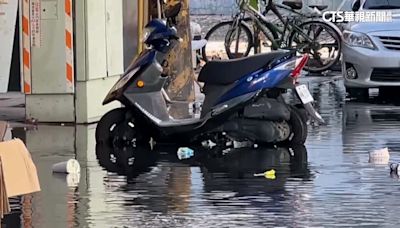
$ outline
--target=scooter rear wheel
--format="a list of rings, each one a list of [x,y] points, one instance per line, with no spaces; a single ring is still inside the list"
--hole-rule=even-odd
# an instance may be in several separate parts
[[[287,141],[288,144],[293,145],[303,145],[306,141],[308,134],[307,120],[304,117],[299,109],[293,106],[291,108],[291,116],[289,122],[290,128],[291,126],[291,134],[288,140]]]

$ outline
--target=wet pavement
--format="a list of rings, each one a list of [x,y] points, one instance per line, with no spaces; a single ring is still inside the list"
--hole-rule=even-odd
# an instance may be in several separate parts
[[[332,227],[336,226],[361,227],[393,227],[398,225],[398,200],[400,196],[400,180],[390,174],[388,166],[368,163],[368,151],[389,146],[392,161],[400,161],[400,107],[373,94],[371,99],[363,103],[345,100],[341,77],[309,77],[302,79],[310,88],[317,101],[317,108],[327,122],[326,126],[311,126],[306,146],[294,148],[274,148],[238,149],[226,155],[209,154],[199,148],[195,148],[196,157],[187,161],[178,161],[175,147],[159,147],[154,151],[115,151],[95,145],[94,138],[95,126],[42,126],[26,131],[20,128],[13,129],[8,135],[22,138],[30,151],[38,169],[42,192],[21,198],[13,199],[13,213],[3,220],[3,227],[236,227]],[[76,157],[82,166],[80,177],[66,176],[54,176],[51,172],[51,164]],[[271,169],[276,169],[276,180],[253,176]],[[112,154],[119,154],[118,159]]]
[[[23,120],[25,115],[25,98],[23,94],[21,93],[13,92],[9,92],[11,93],[0,94],[0,120],[14,122]]]

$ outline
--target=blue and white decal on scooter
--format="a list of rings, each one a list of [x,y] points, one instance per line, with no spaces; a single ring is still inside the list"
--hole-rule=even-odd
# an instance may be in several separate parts
[[[269,76],[268,74],[267,74],[263,76],[259,78],[258,78],[252,82],[252,84],[256,84],[262,81],[265,83]]]
[[[243,77],[241,80],[237,81],[235,86],[225,94],[221,97],[217,104],[225,103],[226,101],[239,96],[249,93],[264,89],[268,89],[276,87],[284,79],[290,76],[292,70],[288,69],[273,69],[268,71],[261,73],[256,72],[247,77]],[[247,80],[252,77],[252,80]]]

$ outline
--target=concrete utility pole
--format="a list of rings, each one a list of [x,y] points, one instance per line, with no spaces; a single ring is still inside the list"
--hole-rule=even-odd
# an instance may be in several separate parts
[[[184,40],[173,48],[168,57],[168,62],[167,71],[171,78],[171,79],[167,85],[167,91],[170,97],[175,100],[179,100],[183,101],[194,100],[193,82],[194,74],[192,67],[191,40],[190,28],[189,5],[189,0],[167,0],[165,4],[173,5],[178,3],[179,1],[182,2],[182,8],[178,16],[176,28],[177,28],[179,37],[180,37]]]

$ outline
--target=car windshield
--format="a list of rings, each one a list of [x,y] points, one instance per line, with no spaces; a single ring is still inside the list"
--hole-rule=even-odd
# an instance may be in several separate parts
[[[372,10],[375,9],[400,9],[400,0],[366,0],[366,1],[363,8]]]

